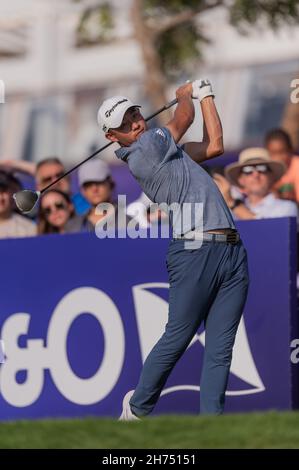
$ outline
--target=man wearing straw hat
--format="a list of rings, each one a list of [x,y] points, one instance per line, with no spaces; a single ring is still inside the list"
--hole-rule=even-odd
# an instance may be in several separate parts
[[[277,199],[271,191],[273,184],[280,179],[286,169],[281,162],[271,160],[267,151],[263,148],[248,148],[240,153],[238,161],[227,166],[225,170],[225,174],[226,178],[218,174],[214,174],[214,178],[228,206],[233,213],[236,219],[255,219],[297,216],[297,207],[294,202],[286,200]],[[239,191],[245,196],[244,200],[238,199],[233,199],[231,192],[231,185],[238,187]]]

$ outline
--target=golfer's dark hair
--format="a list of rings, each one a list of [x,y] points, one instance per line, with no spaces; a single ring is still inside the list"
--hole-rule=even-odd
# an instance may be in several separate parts
[[[40,201],[38,217],[38,234],[58,233],[58,229],[50,224],[46,217],[44,212],[42,208],[42,204],[41,203],[43,199],[47,194],[52,193],[59,194],[68,204],[72,204],[72,200],[68,194],[60,190],[56,189],[51,189],[46,192],[42,197]],[[70,215],[70,218],[74,217],[75,213],[75,209],[73,208]]]
[[[41,167],[46,164],[51,164],[55,163],[60,165],[64,167],[63,163],[61,161],[58,157],[54,156],[49,157],[45,158],[37,163],[36,168],[36,170],[37,172],[40,168]]]
[[[290,136],[286,131],[280,128],[270,130],[266,135],[265,138],[265,145],[268,146],[269,142],[273,141],[274,140],[279,140],[283,142],[287,146],[288,150],[292,151],[294,149],[293,148]]]

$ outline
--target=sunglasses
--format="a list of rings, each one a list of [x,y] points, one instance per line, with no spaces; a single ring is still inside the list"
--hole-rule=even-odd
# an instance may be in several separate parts
[[[136,119],[137,117],[141,116],[140,109],[139,107],[134,107],[130,109],[128,114],[124,120],[118,128],[111,128],[111,130],[121,131],[125,130],[128,125],[132,123],[132,120]]]
[[[65,204],[61,202],[60,203],[56,202],[58,203],[54,203],[54,205],[43,208],[43,212],[45,216],[49,216],[54,210],[67,210],[67,206]]]
[[[42,178],[41,181],[42,184],[45,185],[49,184],[56,179],[57,179],[63,176],[63,171],[59,172],[50,176]]]
[[[89,181],[82,184],[84,185],[82,185],[84,189],[88,189],[94,185],[98,186],[102,186],[103,185],[109,181],[109,177],[108,176],[105,180],[99,181]]]
[[[271,171],[269,167],[265,164],[260,164],[256,165],[250,165],[244,166],[241,170],[241,174],[248,175],[249,175],[256,171],[261,174],[265,174],[270,172]]]

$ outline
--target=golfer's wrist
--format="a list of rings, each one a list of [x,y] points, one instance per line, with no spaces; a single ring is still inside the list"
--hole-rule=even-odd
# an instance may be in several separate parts
[[[177,97],[178,103],[183,102],[184,102],[192,103],[192,95],[190,94],[182,94],[184,95],[180,95]]]

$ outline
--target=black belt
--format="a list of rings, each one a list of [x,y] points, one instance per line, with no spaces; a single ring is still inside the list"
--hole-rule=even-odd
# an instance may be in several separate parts
[[[204,232],[202,233],[194,231],[193,232],[188,232],[188,236],[184,235],[176,237],[173,238],[188,241],[198,240],[209,241],[224,243],[237,244],[240,240],[240,236],[238,232],[237,231],[233,231],[226,233],[212,233]],[[194,237],[191,236],[194,234]]]

